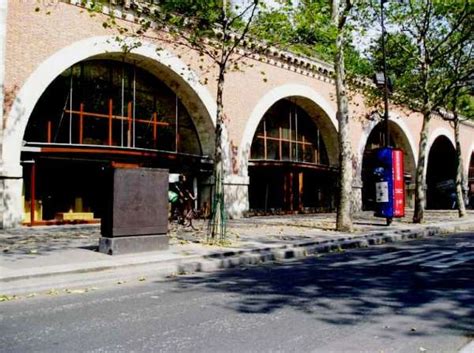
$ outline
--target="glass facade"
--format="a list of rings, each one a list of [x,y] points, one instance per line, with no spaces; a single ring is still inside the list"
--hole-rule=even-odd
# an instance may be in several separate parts
[[[257,129],[252,143],[249,170],[250,183],[249,188],[249,200],[251,212],[257,214],[274,214],[292,212],[316,212],[333,210],[335,203],[336,169],[329,166],[328,154],[319,129],[314,118],[309,116],[307,112],[288,98],[277,102],[269,109],[262,119]]]
[[[25,135],[25,141],[33,143],[72,144],[146,149],[201,155],[202,151],[195,127],[187,111],[175,93],[153,75],[131,64],[110,60],[88,60],[73,66],[53,81],[37,103],[30,119]]]
[[[320,131],[317,126],[303,109],[288,100],[281,100],[272,106],[263,118],[258,127],[252,143],[251,156],[251,160],[272,160],[300,162],[324,165],[328,165],[328,159],[325,147],[321,137]]]
[[[210,164],[202,153],[202,149],[195,126],[187,110],[175,92],[151,73],[134,65],[116,60],[93,59],[78,63],[65,71],[50,84],[38,101],[29,119],[24,138],[26,145],[22,155],[24,175],[24,221],[30,224],[60,224],[74,222],[99,222],[108,204],[106,191],[110,186],[109,167],[134,168],[141,167],[166,169],[173,173],[184,173],[198,185],[200,177],[207,174]],[[199,202],[205,200],[197,193]]]

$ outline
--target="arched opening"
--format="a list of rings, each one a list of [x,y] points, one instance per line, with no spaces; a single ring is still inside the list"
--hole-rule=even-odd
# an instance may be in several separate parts
[[[286,212],[309,212],[334,210],[335,204],[336,178],[337,168],[332,164],[334,152],[328,150],[327,145],[334,143],[335,136],[329,136],[326,125],[322,122],[324,112],[316,108],[313,103],[304,98],[298,97],[292,97],[280,100],[273,104],[260,121],[252,141],[249,164],[249,196],[250,212],[258,214],[264,214]]]
[[[213,129],[206,126],[205,118],[199,115],[198,103],[192,101],[192,96],[176,83],[176,78],[169,74],[159,75],[166,71],[156,62],[125,59],[110,54],[99,56],[82,61],[70,67],[53,80],[38,100],[31,114],[25,131],[21,159],[24,169],[25,221],[35,221],[33,223],[95,221],[101,218],[107,201],[103,194],[107,184],[106,169],[112,166],[129,167],[167,168],[172,173],[185,173],[191,181],[196,192],[200,181],[209,177],[212,163],[205,153],[211,150],[209,143]]]
[[[431,147],[429,152],[428,159],[426,179],[427,189],[426,193],[427,201],[426,207],[430,209],[452,209],[455,201],[455,185],[457,162],[456,152],[452,143],[446,136],[441,135],[436,138]]]
[[[363,155],[361,175],[362,181],[362,210],[374,210],[375,204],[375,181],[373,172],[374,170],[374,151],[379,148],[384,146],[385,136],[385,124],[382,121],[373,128],[368,137],[364,150]],[[415,161],[413,152],[409,140],[404,132],[399,125],[389,120],[390,135],[389,138],[389,145],[396,148],[402,149],[404,153],[405,198],[407,206],[412,206],[412,201],[413,197],[412,192],[414,186],[415,166]]]

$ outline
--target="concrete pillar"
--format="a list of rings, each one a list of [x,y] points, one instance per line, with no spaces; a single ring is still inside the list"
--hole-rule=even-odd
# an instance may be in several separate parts
[[[249,178],[244,176],[232,175],[228,175],[224,180],[225,200],[228,216],[228,217],[233,219],[242,218],[249,209],[249,196],[248,194]]]
[[[414,208],[415,190],[415,185],[414,181],[410,181],[410,183],[406,184],[406,196],[405,205],[406,209],[412,209]]]
[[[5,77],[5,61],[6,39],[7,17],[7,8],[8,0],[2,0],[0,3],[0,121],[3,121],[4,99],[4,93],[5,85],[4,87]]]
[[[361,179],[359,178],[354,178],[352,186],[352,212],[358,212],[362,211],[362,187],[363,183]]]
[[[23,180],[20,178],[10,178],[2,176],[0,178],[0,228],[4,229],[16,227],[21,224],[23,217],[22,192]]]
[[[22,176],[22,169],[20,165],[7,165],[3,159],[0,162],[0,228],[9,228],[17,226],[21,223],[23,217],[22,192],[22,187],[23,183]],[[3,115],[4,110],[5,88],[5,59],[6,41],[7,19],[7,9],[8,1],[0,0],[0,121],[3,122],[5,118]],[[3,128],[4,124],[0,124],[0,155],[4,156],[3,149],[3,140],[4,132]]]

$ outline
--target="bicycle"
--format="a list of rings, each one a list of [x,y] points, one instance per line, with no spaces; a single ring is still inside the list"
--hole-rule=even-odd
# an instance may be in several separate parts
[[[170,220],[171,222],[175,221],[179,225],[186,227],[190,227],[194,230],[198,230],[193,225],[192,221],[199,216],[199,211],[193,207],[194,198],[187,198],[181,195],[177,195],[177,197],[173,197],[170,201],[171,205],[171,211]]]

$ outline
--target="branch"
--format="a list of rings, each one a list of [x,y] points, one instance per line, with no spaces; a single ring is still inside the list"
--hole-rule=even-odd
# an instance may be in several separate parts
[[[353,4],[351,0],[346,0],[344,8],[340,16],[339,15],[338,29],[341,30],[344,28],[345,24],[347,21],[348,14],[349,14],[353,6]]]
[[[456,89],[462,87],[465,82],[474,74],[474,69],[472,69],[465,72],[460,76],[456,79],[452,81],[449,85],[443,87],[445,88],[440,91],[440,92],[438,96],[438,99],[433,99],[433,107],[441,106],[443,105],[445,101],[447,96],[451,93],[453,89]]]
[[[405,23],[403,23],[402,22],[401,27],[402,32],[408,32],[410,34],[413,39],[418,41],[418,37],[417,33],[413,31],[410,27],[405,25]]]
[[[413,52],[404,44],[400,41],[398,40],[396,36],[391,36],[391,40],[393,40],[398,47],[399,47],[407,54],[411,57],[413,56]],[[420,56],[414,58],[419,64],[423,63],[423,60],[421,60]],[[411,35],[411,29],[410,31],[407,27],[406,29]],[[404,30],[404,26],[402,24],[402,31]]]
[[[433,7],[432,8],[433,3],[432,0],[428,0],[427,2],[428,8],[424,11],[423,11],[425,15],[423,19],[423,26],[420,33],[420,38],[423,48],[425,60],[425,63],[429,65],[430,64],[432,63],[431,53],[427,45],[429,38],[430,25],[433,24],[431,20]]]
[[[233,17],[229,22],[229,27],[232,27],[233,23],[237,20],[243,17],[252,7],[258,5],[254,2],[246,7],[241,13]],[[257,2],[258,4],[258,1]]]
[[[446,43],[451,36],[455,33],[467,17],[469,13],[467,10],[468,8],[468,1],[464,1],[464,7],[462,11],[460,16],[457,21],[452,27],[450,31],[446,35],[433,49],[433,54],[437,52],[441,47],[442,45]]]
[[[172,44],[177,44],[183,46],[187,48],[192,49],[209,57],[213,62],[218,62],[217,56],[208,49],[206,43],[199,44],[192,40],[190,36],[186,36],[185,31],[180,31],[178,36],[174,36],[173,34],[168,32],[168,33],[175,38],[173,40],[161,39],[165,42]]]
[[[451,113],[449,112],[445,109],[441,108],[437,108],[435,111],[443,120],[447,121],[452,122],[455,120],[455,116]]]
[[[451,100],[452,112],[448,112],[446,109],[440,108],[437,109],[438,114],[443,118],[443,120],[449,121],[451,123],[460,121],[457,108],[458,108],[458,104],[459,100],[458,100],[461,87],[457,87],[455,88],[454,88],[451,96]]]
[[[410,0],[409,2],[408,0],[410,10],[411,18],[411,20],[418,32],[419,33],[423,32],[422,31],[420,25],[417,21],[417,17],[415,13],[415,8],[414,10],[412,0]],[[414,39],[415,37],[418,41],[418,37],[417,35],[413,33]]]
[[[450,55],[455,50],[462,49],[464,44],[469,40],[472,35],[472,32],[468,29],[467,31],[463,31],[463,34],[460,39],[453,43],[443,51],[441,51],[441,46],[450,38],[447,38],[439,43],[436,49],[433,50],[433,53],[432,61],[442,60],[445,56]],[[438,52],[438,54],[437,55],[433,54],[435,53]]]
[[[249,50],[245,50],[245,48],[243,54],[239,54],[235,59],[228,59],[234,62],[237,62],[244,58],[255,59],[251,57],[256,53]],[[263,52],[264,53],[269,49],[273,47],[273,44],[267,43],[264,44],[266,45],[262,47],[257,53]]]
[[[423,36],[426,37],[428,32],[429,32],[430,26],[432,23],[431,19],[432,15],[433,7],[433,0],[428,0],[427,3],[428,7],[426,11],[424,11],[425,15],[423,21]]]
[[[223,64],[226,65],[229,58],[232,54],[236,48],[243,40],[246,36],[249,30],[250,30],[250,26],[252,22],[257,8],[259,4],[259,0],[255,0],[252,6],[253,6],[252,11],[244,29],[238,38],[236,39],[231,47],[223,58],[224,60]],[[225,36],[223,39],[225,40]]]

